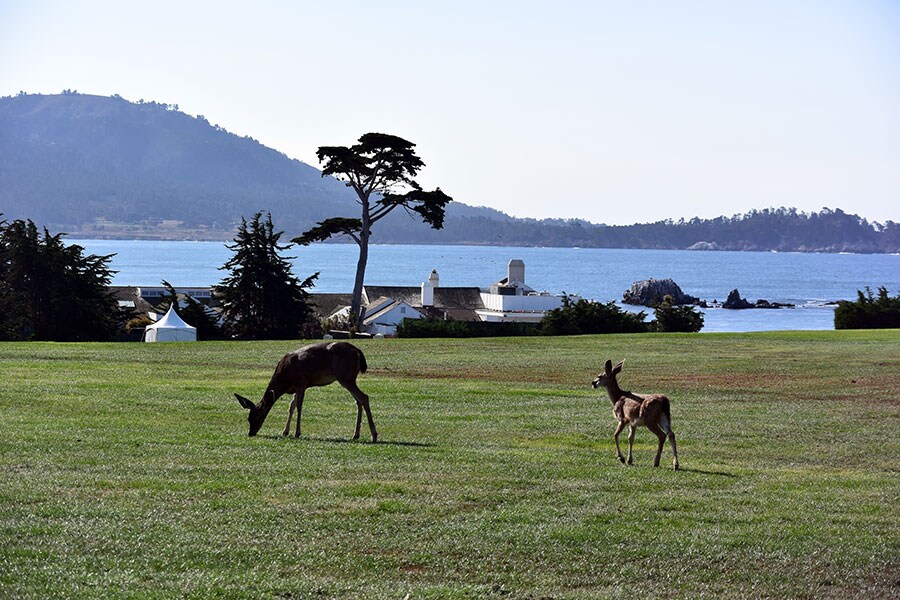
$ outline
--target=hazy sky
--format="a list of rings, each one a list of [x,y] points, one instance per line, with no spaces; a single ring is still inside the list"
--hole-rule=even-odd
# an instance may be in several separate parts
[[[900,2],[886,0],[698,2],[511,1],[200,1],[0,0],[0,95],[59,92],[63,90],[166,102],[318,167],[315,151],[319,145],[349,145],[368,130],[396,134],[413,141],[427,165],[419,180],[428,187],[438,186],[461,202],[493,207],[520,217],[579,217],[593,222],[630,223],[682,217],[730,215],[756,208],[792,206],[808,211],[835,207],[879,221],[900,219]]]

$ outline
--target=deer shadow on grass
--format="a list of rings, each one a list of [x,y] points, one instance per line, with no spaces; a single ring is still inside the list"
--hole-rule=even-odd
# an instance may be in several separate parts
[[[740,476],[733,473],[724,472],[720,471],[710,471],[698,469],[688,468],[681,467],[679,472],[692,473],[702,475],[706,475],[724,477],[733,478],[737,478]]]
[[[372,443],[361,442],[357,440],[334,437],[326,437],[304,436],[297,438],[288,436],[274,435],[260,435],[259,437],[264,439],[279,440],[283,440],[293,442],[315,442],[333,444],[355,444],[385,446],[412,447],[431,448],[439,446],[434,443],[399,441],[386,441],[382,440]]]

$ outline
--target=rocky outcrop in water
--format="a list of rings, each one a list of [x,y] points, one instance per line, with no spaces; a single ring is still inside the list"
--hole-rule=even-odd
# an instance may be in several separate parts
[[[738,289],[732,289],[727,298],[721,307],[728,309],[748,309],[753,307],[754,305],[740,296]]]
[[[677,284],[672,279],[635,281],[623,295],[623,303],[627,304],[645,306],[655,306],[662,302],[666,295],[670,295],[674,300],[675,304],[683,305],[700,304],[699,298],[685,294]]]
[[[786,303],[770,302],[765,299],[758,299],[754,304],[741,297],[738,289],[733,289],[728,295],[726,301],[722,304],[722,308],[731,309],[743,309],[760,308],[767,309],[790,308],[794,308],[795,305]]]

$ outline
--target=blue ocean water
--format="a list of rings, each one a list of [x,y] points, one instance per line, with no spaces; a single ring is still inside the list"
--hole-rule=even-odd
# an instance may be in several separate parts
[[[893,296],[900,291],[900,255],[879,255],[600,249],[477,246],[438,246],[376,245],[370,246],[366,283],[385,285],[419,285],[436,268],[443,286],[487,286],[505,276],[508,261],[514,257],[525,261],[527,282],[532,288],[558,293],[563,291],[597,301],[618,301],[634,281],[652,278],[673,278],[686,293],[708,300],[724,300],[731,289],[737,288],[745,299],[796,304],[796,309],[760,310],[705,309],[705,331],[821,330],[833,328],[833,307],[824,303],[844,299],[855,299],[857,290],[885,286]],[[219,269],[232,255],[222,242],[86,240],[69,239],[95,255],[113,254],[114,285],[159,285],[163,278],[176,286],[207,286],[217,284],[226,274]],[[294,257],[294,274],[302,279],[315,272],[320,272],[314,292],[351,292],[359,248],[354,244],[318,244],[307,247],[296,247],[285,254]]]

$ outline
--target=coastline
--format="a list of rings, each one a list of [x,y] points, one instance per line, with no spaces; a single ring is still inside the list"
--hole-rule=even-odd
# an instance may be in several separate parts
[[[588,249],[615,250],[662,250],[685,251],[695,253],[762,253],[795,254],[868,255],[900,256],[900,251],[874,251],[839,249],[830,247],[796,248],[791,249],[760,247],[748,245],[738,248],[726,247],[704,248],[666,246],[650,247],[645,245],[640,247],[587,245],[582,244],[575,246],[532,243],[501,243],[482,241],[453,241],[436,240],[426,243],[419,241],[371,241],[370,246],[441,246],[464,247],[521,248]],[[137,241],[156,242],[212,242],[231,243],[236,232],[223,230],[207,231],[205,235],[197,235],[198,230],[158,232],[143,232],[132,235],[123,235],[122,231],[102,232],[53,225],[50,229],[54,231],[62,231],[67,241],[113,241],[133,242]],[[335,239],[316,243],[316,245],[356,245],[352,240]]]

